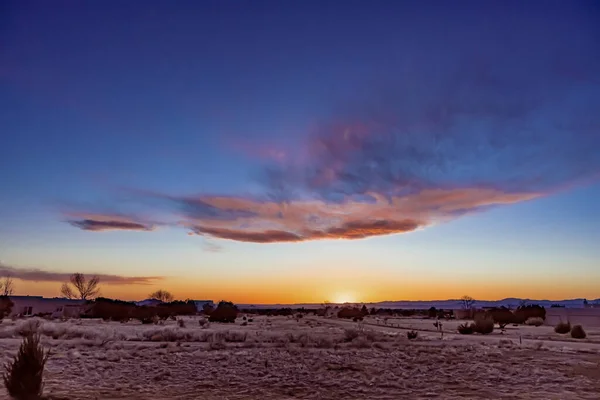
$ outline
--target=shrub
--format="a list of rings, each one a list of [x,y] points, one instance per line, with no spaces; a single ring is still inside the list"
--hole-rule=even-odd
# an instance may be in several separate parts
[[[345,329],[344,332],[344,339],[346,342],[350,342],[359,337],[359,331],[355,329]]]
[[[561,322],[555,326],[554,331],[559,334],[566,334],[570,332],[571,330],[571,326],[570,322],[566,322],[566,323]]]
[[[537,305],[524,305],[526,306],[521,306],[516,309],[514,313],[515,317],[515,323],[519,323],[522,324],[526,322],[530,318],[540,318],[545,321],[546,313],[545,308]]]
[[[340,318],[352,319],[361,320],[363,319],[363,314],[359,308],[355,307],[343,307],[343,308],[339,310],[337,315],[339,319]]]
[[[40,343],[40,335],[37,333],[30,332],[23,340],[17,354],[11,363],[5,365],[5,372],[3,376],[4,384],[10,396],[17,400],[33,400],[42,398],[43,386],[43,373],[46,362],[50,354],[50,351],[44,351],[43,347]]]
[[[544,324],[544,320],[542,318],[538,317],[531,317],[533,318],[528,318],[525,322],[526,325],[532,326],[536,326],[536,327],[540,326]]]
[[[200,318],[198,322],[200,327],[203,327],[207,324],[208,320],[207,322],[206,318]]]
[[[408,331],[407,334],[407,338],[410,340],[416,339],[418,336],[418,332],[416,331]]]
[[[221,301],[218,305],[216,309],[212,311],[209,317],[209,321],[211,322],[234,323],[237,317],[238,311],[236,307],[231,302]]]
[[[496,308],[489,311],[486,315],[487,317],[492,319],[494,323],[498,324],[501,329],[503,329],[509,324],[518,321],[514,313],[505,307],[500,308]]]
[[[469,324],[466,323],[459,325],[457,329],[460,334],[472,334],[474,330],[474,324]]]
[[[178,319],[177,321],[178,325],[180,328],[184,328],[185,326],[185,321],[182,319]]]
[[[573,326],[570,332],[571,333],[571,337],[577,339],[584,339],[586,338],[586,334],[584,330],[581,325],[576,325],[574,326]]]
[[[481,334],[489,334],[493,332],[494,328],[494,320],[491,318],[482,318],[480,317],[475,320],[474,324],[472,324],[473,332],[475,332]]]
[[[371,347],[371,344],[367,338],[363,336],[360,336],[353,340],[352,339],[351,345],[352,347],[359,348],[367,348]]]
[[[8,316],[11,312],[14,305],[14,304],[10,299],[8,296],[0,296],[0,323],[3,318]]]
[[[436,318],[437,316],[437,312],[438,312],[436,308],[432,306],[432,307],[429,308],[428,313],[428,317],[431,318]]]

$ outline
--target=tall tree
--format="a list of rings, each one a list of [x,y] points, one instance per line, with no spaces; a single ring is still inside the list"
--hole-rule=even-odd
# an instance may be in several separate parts
[[[10,275],[6,275],[0,282],[0,295],[3,296],[10,296],[13,294],[14,290],[14,285],[12,277]]]
[[[172,302],[174,298],[174,297],[170,292],[161,289],[154,292],[149,295],[150,298],[153,299],[159,300],[163,302]]]
[[[70,283],[64,283],[61,288],[61,294],[65,297],[71,299],[76,299],[87,300],[95,298],[99,292],[99,285],[100,279],[98,276],[94,276],[88,281],[82,273],[74,273],[70,278]]]
[[[466,295],[460,298],[463,308],[464,309],[472,309],[475,303],[475,299],[467,295]]]

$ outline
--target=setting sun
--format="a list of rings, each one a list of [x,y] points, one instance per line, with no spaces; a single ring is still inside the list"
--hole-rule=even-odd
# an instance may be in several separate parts
[[[333,297],[334,301],[334,303],[338,304],[351,303],[356,303],[357,301],[355,296],[351,293],[338,293]]]

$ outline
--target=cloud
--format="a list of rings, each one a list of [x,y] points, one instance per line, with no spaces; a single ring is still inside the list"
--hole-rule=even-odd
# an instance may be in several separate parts
[[[0,264],[0,276],[10,276],[16,279],[39,282],[67,282],[72,273],[55,272],[32,268],[19,268],[3,265]],[[90,276],[95,275],[99,277],[101,283],[117,285],[149,285],[154,283],[155,281],[163,279],[162,277],[150,277],[152,276],[132,277],[115,275],[101,274],[97,274],[89,273]]]
[[[96,232],[103,231],[119,230],[138,231],[152,231],[155,227],[153,224],[135,221],[134,217],[125,217],[117,215],[110,215],[92,214],[85,215],[71,214],[76,219],[69,219],[68,223],[75,227],[83,230]]]
[[[128,202],[156,208],[157,214],[168,215],[164,223],[187,228],[189,232],[209,238],[255,243],[299,242],[328,239],[355,239],[411,232],[495,207],[526,201],[551,194],[562,188],[600,175],[600,82],[598,78],[598,46],[589,41],[576,46],[529,34],[505,47],[486,47],[480,37],[455,42],[464,48],[446,55],[444,48],[413,56],[397,70],[397,74],[356,93],[351,100],[335,105],[300,138],[294,137],[285,143],[286,132],[278,132],[278,148],[271,143],[232,143],[232,151],[253,155],[261,161],[256,170],[260,190],[251,195],[173,194],[134,191]],[[134,215],[117,218],[105,214],[71,220],[74,226],[88,230],[125,229],[148,230],[155,226]],[[512,34],[504,31],[498,38]],[[495,37],[496,30],[487,33]]]

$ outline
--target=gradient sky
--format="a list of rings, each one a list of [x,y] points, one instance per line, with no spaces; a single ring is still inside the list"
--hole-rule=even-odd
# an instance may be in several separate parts
[[[600,23],[600,5],[593,1],[404,2],[396,1],[262,1],[87,1],[3,1],[0,8],[0,272],[16,277],[16,294],[58,296],[60,284],[72,271],[101,274],[103,295],[136,300],[159,288],[170,290],[179,298],[225,298],[244,303],[399,300],[456,298],[468,294],[479,299],[600,297]]]

